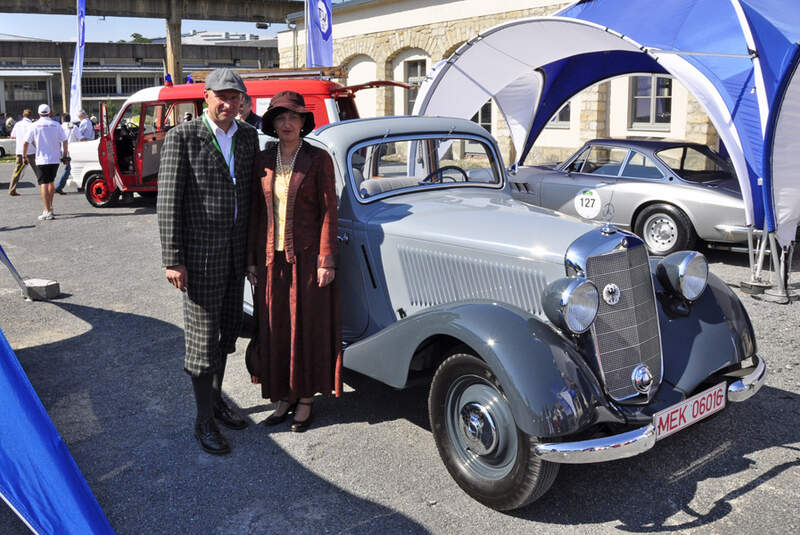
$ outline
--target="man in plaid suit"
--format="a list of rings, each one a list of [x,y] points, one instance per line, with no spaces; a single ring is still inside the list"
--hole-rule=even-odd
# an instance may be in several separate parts
[[[227,454],[231,449],[217,426],[215,420],[232,429],[243,429],[248,423],[222,400],[221,391],[227,354],[233,352],[241,321],[249,203],[254,159],[259,150],[257,130],[235,119],[246,89],[240,75],[229,69],[217,69],[207,76],[204,94],[208,109],[196,119],[176,126],[166,136],[161,157],[157,206],[163,261],[168,281],[183,292],[185,344],[184,369],[192,378],[197,411],[194,434],[204,450],[214,454]]]

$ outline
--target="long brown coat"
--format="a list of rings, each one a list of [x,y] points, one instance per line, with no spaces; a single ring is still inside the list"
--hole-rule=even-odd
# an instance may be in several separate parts
[[[257,322],[258,350],[257,367],[263,398],[287,399],[291,396],[309,397],[318,392],[328,395],[334,390],[338,397],[341,392],[341,334],[338,299],[335,282],[321,289],[317,285],[317,267],[335,268],[337,217],[337,202],[332,161],[326,152],[304,142],[297,157],[288,190],[284,249],[286,262],[276,262],[274,249],[275,235],[273,195],[277,145],[258,154],[255,164],[248,245],[248,265],[256,265],[255,307]]]

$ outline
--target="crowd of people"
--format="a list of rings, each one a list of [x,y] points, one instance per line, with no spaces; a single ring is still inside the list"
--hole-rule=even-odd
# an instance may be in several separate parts
[[[157,208],[163,263],[167,280],[182,292],[185,342],[184,369],[192,379],[196,410],[194,436],[205,451],[214,454],[230,453],[230,445],[217,424],[236,430],[249,425],[222,397],[222,385],[228,355],[234,351],[242,317],[242,299],[245,274],[253,287],[257,332],[248,348],[246,360],[253,384],[259,384],[262,396],[277,405],[264,424],[272,427],[281,424],[292,414],[289,430],[301,433],[311,426],[314,395],[341,394],[340,325],[335,281],[337,210],[333,164],[327,153],[302,140],[314,127],[314,118],[300,94],[286,90],[275,95],[263,116],[255,116],[242,79],[234,70],[216,69],[206,78],[204,98],[208,108],[198,117],[184,121],[167,133],[161,156]],[[261,152],[255,125],[279,141]]]
[[[38,119],[34,121],[33,110],[25,109],[20,118],[16,121],[11,117],[0,116],[4,132],[15,141],[15,164],[8,190],[9,196],[18,196],[17,187],[26,167],[30,166],[37,178],[44,209],[38,220],[51,220],[55,218],[53,207],[53,197],[56,192],[64,195],[63,188],[71,171],[68,147],[69,143],[92,140],[95,136],[95,121],[83,109],[79,113],[79,118],[73,122],[69,114],[65,113],[60,116],[60,124],[53,115],[48,104],[43,103],[38,108]],[[64,164],[64,169],[56,182],[59,164]]]

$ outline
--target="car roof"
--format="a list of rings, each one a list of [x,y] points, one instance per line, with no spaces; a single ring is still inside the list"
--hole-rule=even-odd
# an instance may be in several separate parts
[[[656,152],[668,148],[687,146],[709,148],[706,146],[695,142],[676,140],[654,139],[629,139],[607,138],[599,138],[588,141],[585,145],[601,144],[629,148],[633,148],[647,151]]]
[[[280,91],[289,89],[305,95],[310,95],[314,94],[329,97],[335,90],[342,88],[341,84],[327,80],[298,78],[292,79],[244,80],[249,95],[256,97],[265,96],[271,96]],[[184,100],[194,100],[203,98],[205,83],[193,83],[191,84],[179,84],[172,86],[157,86],[146,88],[136,92],[127,99],[127,103],[141,102]]]
[[[309,136],[318,140],[341,151],[345,151],[355,144],[364,140],[399,135],[434,134],[442,134],[455,133],[472,135],[484,138],[492,139],[489,133],[482,127],[476,123],[466,119],[451,117],[401,116],[376,117],[375,118],[359,119],[337,122],[322,126]]]

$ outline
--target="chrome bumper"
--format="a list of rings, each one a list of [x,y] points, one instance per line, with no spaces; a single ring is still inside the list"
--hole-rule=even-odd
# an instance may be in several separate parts
[[[752,357],[756,363],[751,372],[728,385],[728,400],[732,402],[740,402],[748,399],[758,392],[765,382],[766,374],[766,366],[764,360],[756,355]]]
[[[540,444],[535,447],[536,454],[542,459],[550,462],[576,464],[602,462],[615,460],[634,456],[642,453],[652,448],[656,441],[655,427],[650,424],[638,429],[617,435],[582,441],[572,442]]]
[[[546,443],[535,446],[535,454],[543,460],[558,463],[577,464],[603,462],[626,458],[638,455],[652,448],[656,441],[656,432],[653,424],[648,425],[622,434],[574,442]],[[753,356],[755,364],[751,372],[728,385],[727,392],[727,399],[732,402],[741,402],[753,396],[765,382],[766,374],[766,365],[761,357]]]

